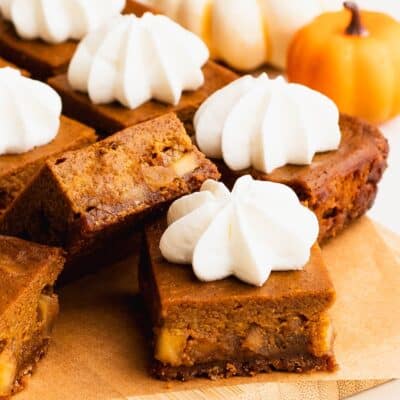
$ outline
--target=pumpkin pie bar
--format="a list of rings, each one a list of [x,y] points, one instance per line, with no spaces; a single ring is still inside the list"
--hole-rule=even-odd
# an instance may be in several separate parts
[[[103,243],[118,234],[130,232],[144,216],[183,195],[197,190],[206,179],[220,177],[216,167],[193,145],[182,124],[174,114],[168,114],[159,118],[129,128],[81,150],[67,152],[46,162],[40,173],[6,213],[0,225],[0,230],[5,233],[30,239],[37,242],[64,247],[69,252],[69,258],[89,253],[102,247]]]
[[[49,342],[52,326],[58,313],[58,300],[52,289],[54,283],[64,264],[63,252],[59,249],[35,244],[15,238],[0,236],[0,362],[0,399],[5,399],[12,394],[23,389],[27,378],[31,373],[36,364],[45,353]]]
[[[235,73],[213,62],[209,61],[203,68],[205,83],[201,88],[195,91],[184,92],[177,106],[165,104],[154,100],[149,101],[135,109],[131,110],[117,103],[98,105],[93,104],[87,94],[75,91],[70,87],[66,73],[49,79],[48,83],[59,93],[63,101],[63,111],[69,116],[97,129],[100,133],[111,134],[128,127],[160,116],[169,112],[175,112],[184,124],[189,133],[192,133],[192,120],[195,113],[203,101],[213,93],[237,78]]]
[[[233,278],[204,283],[195,277],[190,267],[169,263],[163,258],[159,246],[161,237],[166,227],[166,219],[159,219],[145,228],[145,240],[140,268],[140,287],[152,319],[154,338],[154,362],[152,370],[155,377],[165,380],[177,379],[184,380],[199,376],[211,378],[250,375],[260,372],[285,371],[295,372],[314,371],[332,371],[337,367],[332,350],[333,332],[328,312],[335,299],[335,292],[317,244],[313,246],[309,262],[302,271],[274,272],[262,287],[251,286]]]
[[[376,196],[379,182],[387,166],[387,160],[389,148],[386,140],[378,128],[357,118],[344,115],[341,115],[339,123],[342,136],[340,147],[337,151],[316,154],[310,166],[287,165],[279,168],[268,174],[253,169],[242,171],[232,171],[221,161],[215,161],[227,186],[232,186],[238,177],[250,173],[255,179],[271,181],[288,185],[294,190],[301,201],[317,215],[320,226],[319,242],[335,236],[341,231],[352,221],[364,214],[372,206]]]
[[[20,67],[30,71],[34,78],[44,80],[51,76],[63,73],[67,70],[70,61],[76,49],[78,42],[74,40],[69,40],[65,42],[56,44],[46,43],[41,40],[26,40],[19,37],[11,23],[0,17],[0,55],[14,63]],[[148,11],[152,11],[149,7],[132,0],[128,0],[125,8],[124,13],[134,13],[139,16]]]
[[[53,141],[46,145],[41,146],[22,154],[14,154],[0,155],[0,220],[10,206],[12,202],[23,190],[43,165],[46,159],[69,150],[77,149],[83,147],[96,141],[96,134],[92,129],[66,117],[61,116],[59,132]]]

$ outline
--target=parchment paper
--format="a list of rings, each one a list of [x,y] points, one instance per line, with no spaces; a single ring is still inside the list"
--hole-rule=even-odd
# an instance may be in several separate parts
[[[281,399],[334,399],[343,398],[342,390],[347,394],[353,394],[355,382],[350,382],[346,393],[346,383],[340,385],[335,381],[374,380],[386,380],[400,377],[400,266],[395,255],[369,219],[363,218],[323,248],[323,253],[337,291],[337,301],[332,310],[332,316],[337,333],[335,350],[340,370],[333,374],[264,374],[251,378],[235,378],[213,382],[201,379],[185,383],[176,382],[170,383],[160,382],[149,377],[147,370],[151,356],[148,344],[149,338],[145,327],[146,315],[137,292],[136,273],[137,257],[132,257],[62,289],[61,294],[61,314],[55,329],[54,338],[47,357],[43,359],[25,391],[16,396],[16,400],[70,400],[84,399],[108,400],[134,398],[149,398],[156,394],[158,399],[227,398],[246,398],[257,389],[258,398]],[[377,383],[359,381],[360,390]],[[299,397],[302,392],[306,397]]]

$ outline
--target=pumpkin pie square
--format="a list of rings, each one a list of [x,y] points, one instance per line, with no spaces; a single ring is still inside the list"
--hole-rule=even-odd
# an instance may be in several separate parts
[[[175,114],[168,114],[159,118],[128,128],[101,141],[81,149],[64,153],[47,161],[41,171],[9,208],[0,222],[0,232],[13,236],[17,236],[41,243],[63,247],[68,253],[68,261],[96,253],[107,247],[115,237],[127,237],[139,225],[144,217],[164,207],[177,198],[199,189],[203,182],[208,179],[219,179],[219,174],[215,166],[193,145],[182,124]]]
[[[0,398],[5,399],[24,388],[27,378],[32,372],[36,364],[46,352],[50,338],[52,328],[58,313],[58,300],[52,289],[54,283],[64,264],[64,258],[62,250],[28,242],[15,238],[0,236]]]
[[[35,79],[45,80],[49,77],[66,72],[70,61],[76,49],[78,42],[74,40],[69,40],[65,42],[56,44],[47,43],[41,40],[28,40],[20,38],[17,34],[11,22],[7,21],[0,17],[0,53],[2,57],[29,71]],[[133,0],[128,0],[123,13],[134,13],[139,16],[152,9],[140,3]]]
[[[285,184],[292,188],[302,202],[316,214],[320,226],[319,243],[323,242],[330,238],[334,237],[352,222],[364,214],[373,204],[377,194],[379,183],[387,166],[387,160],[389,149],[388,142],[378,128],[360,119],[342,114],[339,123],[342,136],[339,150],[316,154],[311,164],[303,166],[289,165],[278,168],[270,173],[264,173],[252,168],[240,171],[234,171],[230,169],[220,160],[215,161],[222,175],[222,180],[230,188],[238,178],[243,175],[251,174],[254,179],[270,181]]]
[[[154,100],[149,101],[135,109],[132,110],[125,107],[116,102],[100,105],[93,104],[87,94],[73,90],[68,81],[66,74],[59,75],[48,80],[49,85],[53,87],[59,94],[63,101],[63,107],[64,113],[72,118],[76,119],[94,128],[100,132],[106,134],[111,134],[131,126],[160,116],[172,112],[176,113],[185,125],[189,133],[193,132],[192,122],[194,114],[203,102],[213,93],[235,80],[238,76],[233,72],[209,60],[203,68],[205,81],[203,86],[195,91],[185,91],[182,95],[180,102],[175,106],[162,103],[158,101]]]
[[[55,156],[66,151],[80,148],[90,144],[96,141],[97,137],[94,130],[80,123],[63,116],[61,116],[59,130],[55,139],[46,145],[40,146],[21,154],[12,154],[0,155],[0,220],[7,211],[13,202],[35,176],[48,158]]]
[[[155,377],[165,380],[177,379],[184,380],[202,376],[214,379],[223,377],[253,375],[260,372],[285,371],[293,372],[316,371],[332,371],[337,367],[332,349],[333,331],[328,312],[335,299],[335,292],[318,245],[313,246],[309,262],[302,271],[274,272],[262,287],[254,287],[232,278],[207,283],[199,281],[195,276],[190,266],[172,264],[164,259],[159,248],[160,239],[167,226],[165,217],[145,226],[145,240],[140,266],[139,276],[141,291],[152,320],[154,343],[154,360],[152,372]]]

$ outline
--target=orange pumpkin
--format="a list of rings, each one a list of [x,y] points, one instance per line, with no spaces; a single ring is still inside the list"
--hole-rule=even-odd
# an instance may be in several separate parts
[[[360,117],[374,123],[379,123],[389,119],[400,113],[400,24],[387,15],[373,12],[360,12],[354,2],[344,2],[345,10],[339,12],[322,14],[296,34],[289,48],[288,55],[288,68],[287,73],[289,81],[306,85],[325,94],[336,102],[341,112]]]

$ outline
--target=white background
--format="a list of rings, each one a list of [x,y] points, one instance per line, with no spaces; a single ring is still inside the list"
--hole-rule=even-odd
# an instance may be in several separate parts
[[[382,130],[389,141],[390,146],[389,165],[380,184],[378,196],[374,206],[369,214],[370,216],[400,235],[400,214],[399,210],[400,204],[400,117],[382,126]]]
[[[400,116],[394,120],[382,126],[382,131],[388,139],[390,145],[389,166],[380,185],[378,195],[374,206],[369,213],[371,217],[400,235],[400,214],[399,210],[400,204]],[[400,381],[395,381],[352,397],[352,400],[400,400]],[[391,0],[395,2],[400,0]]]

